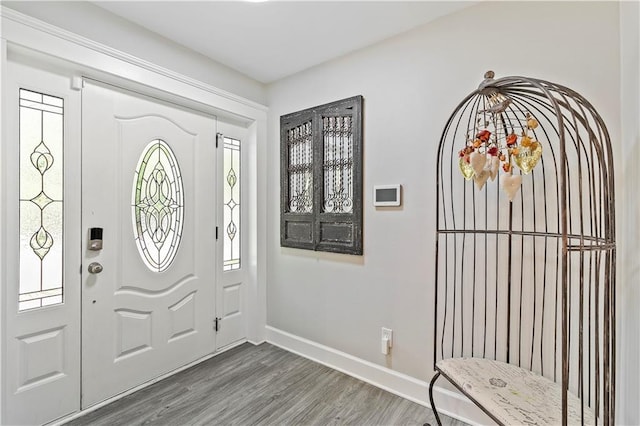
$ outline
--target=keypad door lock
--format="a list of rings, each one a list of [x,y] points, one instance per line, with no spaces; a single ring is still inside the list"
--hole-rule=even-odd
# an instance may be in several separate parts
[[[90,228],[90,236],[89,241],[88,250],[95,251],[99,251],[103,249],[103,228],[99,228]]]

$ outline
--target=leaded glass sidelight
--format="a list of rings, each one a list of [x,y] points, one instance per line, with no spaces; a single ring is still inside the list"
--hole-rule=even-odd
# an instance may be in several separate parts
[[[163,272],[171,265],[177,253],[182,234],[184,210],[184,199],[182,179],[176,157],[167,143],[159,138],[150,142],[144,149],[138,162],[134,176],[132,196],[132,212],[133,230],[137,248],[144,263],[152,272]]]
[[[223,271],[229,271],[239,269],[241,265],[241,186],[241,161],[240,140],[224,137],[224,225],[223,229],[224,239],[223,244],[224,248]]]
[[[20,89],[19,93],[20,197],[19,229],[20,234],[19,261],[20,274],[18,307],[19,311],[51,305],[63,303],[63,150],[64,130],[63,99],[41,93]]]

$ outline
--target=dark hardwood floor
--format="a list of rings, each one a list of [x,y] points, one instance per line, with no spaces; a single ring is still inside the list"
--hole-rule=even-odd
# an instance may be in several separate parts
[[[254,345],[246,343],[103,407],[82,417],[69,421],[67,425],[236,425],[422,425],[427,422],[435,424],[432,412],[426,408],[327,367],[268,344]],[[444,425],[456,426],[464,424],[443,416]]]

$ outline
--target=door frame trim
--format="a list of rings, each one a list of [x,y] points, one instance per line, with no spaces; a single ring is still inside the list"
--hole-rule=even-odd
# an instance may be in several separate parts
[[[263,105],[168,69],[5,7],[0,5],[0,15],[2,31],[0,42],[0,69],[6,69],[8,51],[12,49],[24,49],[36,56],[72,64],[75,75],[99,80],[186,105],[197,105],[221,119],[239,123],[247,128],[247,146],[250,162],[247,167],[252,173],[244,178],[251,188],[250,195],[251,209],[249,242],[253,247],[249,250],[246,265],[251,268],[247,275],[247,341],[259,342],[265,341],[266,311],[266,215],[257,215],[258,211],[267,212],[267,178],[266,165],[259,162],[258,158],[266,158],[267,124],[267,107]],[[0,238],[0,319],[4,319],[4,310],[7,266],[4,254],[8,249],[3,231]],[[4,148],[0,146],[0,197],[6,198],[6,182],[13,177],[5,174],[7,157]],[[0,322],[0,382],[6,367],[5,346],[6,333],[4,320]],[[0,386],[0,424],[2,420],[5,402],[4,390]],[[0,210],[0,229],[6,229],[5,202]],[[3,98],[0,102],[0,117],[5,120],[6,102]],[[7,140],[6,128],[0,127],[0,132],[3,140]],[[6,86],[6,75],[0,72],[1,86]]]
[[[136,81],[143,82],[147,85],[155,87],[154,81],[136,78],[141,69],[152,73],[157,77],[162,76],[239,104],[255,109],[266,112],[268,107],[253,101],[155,64],[127,53],[50,24],[4,6],[0,6],[0,13],[3,19],[3,37],[9,40],[13,40],[14,23],[26,28],[34,30],[40,33],[35,37],[43,37],[42,41],[28,37],[34,34],[21,34],[27,36],[22,44],[38,50],[38,45],[46,46],[53,49],[44,51],[55,57],[64,58],[83,65],[96,66],[108,73]],[[56,46],[52,44],[52,40],[45,40],[51,36],[69,43],[76,47],[70,51],[65,50],[65,46]],[[109,66],[113,64],[113,59],[131,65],[128,67],[119,69]],[[101,55],[94,55],[90,58],[83,55],[77,48],[91,50]],[[129,77],[124,75],[133,72]],[[75,60],[70,59],[75,56]]]

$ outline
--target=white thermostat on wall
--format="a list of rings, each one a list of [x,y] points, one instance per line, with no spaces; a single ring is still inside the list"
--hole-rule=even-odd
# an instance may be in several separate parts
[[[373,187],[374,206],[401,206],[401,184],[394,184],[392,185],[377,185]]]

